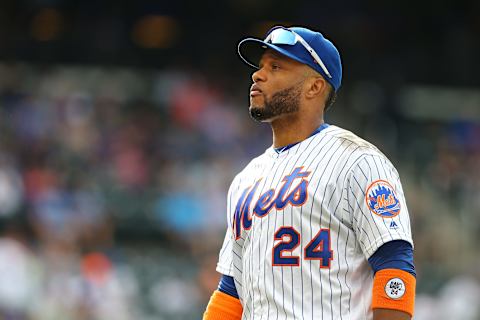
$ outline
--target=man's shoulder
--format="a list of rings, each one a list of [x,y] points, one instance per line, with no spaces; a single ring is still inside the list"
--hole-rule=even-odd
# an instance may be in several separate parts
[[[344,147],[353,147],[361,149],[361,151],[367,152],[371,151],[372,152],[379,152],[381,153],[379,149],[373,144],[360,137],[354,133],[346,129],[333,125],[331,125],[326,133],[328,135],[335,139],[347,142]]]
[[[253,176],[256,170],[257,171],[263,171],[269,159],[268,150],[268,149],[262,154],[257,156],[250,160],[250,162],[239,172],[237,174],[232,181],[232,185],[233,185],[237,182]]]
[[[388,157],[377,147],[372,143],[360,137],[351,131],[337,126],[331,125],[325,134],[331,137],[337,146],[336,153],[339,166],[346,162],[348,163],[353,162],[357,162],[366,157],[377,157],[389,161]]]

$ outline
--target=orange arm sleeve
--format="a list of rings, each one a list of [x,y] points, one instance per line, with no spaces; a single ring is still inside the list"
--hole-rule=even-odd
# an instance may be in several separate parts
[[[203,320],[240,320],[242,316],[243,309],[239,299],[236,298],[222,292],[216,290],[210,299],[209,303],[203,316]]]
[[[377,272],[375,275],[373,286],[372,301],[372,309],[388,309],[402,311],[412,316],[413,316],[414,309],[416,280],[413,275],[405,271],[397,269],[384,269]]]

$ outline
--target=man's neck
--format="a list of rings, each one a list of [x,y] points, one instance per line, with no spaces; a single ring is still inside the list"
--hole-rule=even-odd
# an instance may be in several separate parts
[[[277,148],[285,146],[302,141],[306,139],[311,136],[314,131],[323,123],[323,119],[319,119],[316,121],[301,121],[297,118],[298,119],[279,119],[272,121],[271,125],[272,129],[273,137],[273,147]]]

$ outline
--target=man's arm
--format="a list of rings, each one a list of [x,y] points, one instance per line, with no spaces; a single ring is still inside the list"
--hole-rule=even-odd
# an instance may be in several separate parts
[[[373,153],[362,156],[352,168],[346,180],[347,187],[346,211],[351,213],[351,223],[357,240],[374,273],[371,309],[385,309],[405,313],[412,317],[414,310],[416,276],[413,261],[413,240],[411,235],[409,214],[399,175],[391,162],[382,155]],[[376,312],[381,315],[383,311]],[[387,319],[392,315],[388,314]]]
[[[205,312],[203,316],[203,320],[240,320],[242,316],[242,312],[243,310],[240,302],[238,298],[233,297],[220,291],[216,290],[213,294],[208,304]]]
[[[385,309],[374,309],[373,312],[373,320],[409,320],[411,319],[410,315],[404,312],[395,310]]]
[[[210,300],[203,317],[203,320],[241,320],[243,309],[236,289],[233,277],[223,275],[221,279],[217,290],[213,294]]]
[[[369,258],[369,262],[375,274],[372,296],[372,304],[374,320],[410,320],[413,314],[414,307],[416,276],[413,260],[413,249],[409,242],[401,240],[395,240],[387,243],[383,245]]]

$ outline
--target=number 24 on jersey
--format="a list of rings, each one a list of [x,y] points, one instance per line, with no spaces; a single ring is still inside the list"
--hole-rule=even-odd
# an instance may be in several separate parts
[[[279,242],[273,247],[272,254],[272,262],[273,266],[299,266],[300,262],[300,256],[293,255],[293,251],[299,246],[301,239],[301,235],[292,227],[282,226],[274,233],[274,240]],[[331,250],[330,237],[330,229],[321,229],[305,248],[303,254],[305,260],[319,260],[320,264],[320,268],[330,268],[331,262],[333,258],[333,251]],[[289,252],[291,255],[284,255]]]

